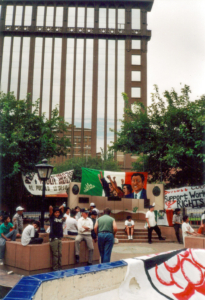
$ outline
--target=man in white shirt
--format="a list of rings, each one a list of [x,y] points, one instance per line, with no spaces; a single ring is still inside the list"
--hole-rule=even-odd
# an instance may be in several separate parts
[[[67,224],[66,224],[68,219],[70,218],[70,208],[69,207],[65,207],[65,212],[63,216],[65,219],[64,223],[63,224],[63,235],[67,235]]]
[[[91,219],[89,218],[88,217],[89,211],[85,210],[87,209],[82,209],[81,212],[82,217],[78,220],[78,235],[76,236],[75,243],[75,253],[76,263],[79,263],[80,244],[81,241],[85,240],[85,241],[87,245],[89,254],[88,255],[88,261],[87,265],[92,265],[93,249],[94,249],[91,235],[91,231],[93,228],[93,223]]]
[[[185,237],[191,235],[197,235],[197,234],[194,230],[189,223],[189,219],[187,215],[186,214],[183,218],[182,230],[183,242],[184,243],[185,241]]]
[[[31,224],[33,225],[28,225],[23,231],[21,239],[21,243],[24,247],[25,246],[29,244],[42,244],[43,240],[43,238],[39,238],[38,235],[37,230],[39,229],[40,223],[37,221],[35,221]]]
[[[152,232],[154,229],[157,234],[159,238],[159,240],[164,240],[166,239],[161,236],[161,231],[159,227],[158,227],[155,219],[155,215],[154,211],[155,203],[152,203],[154,204],[149,206],[149,210],[146,214],[146,219],[148,226],[148,243],[151,244],[152,242]]]
[[[66,219],[66,234],[74,236],[78,235],[78,223],[76,219],[75,220],[76,213],[75,209],[71,209],[70,213],[70,217]]]

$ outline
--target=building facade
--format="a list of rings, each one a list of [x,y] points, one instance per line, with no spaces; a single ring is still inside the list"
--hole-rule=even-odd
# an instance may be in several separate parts
[[[28,92],[33,102],[40,98],[40,113],[45,113],[46,117],[50,117],[52,109],[58,106],[60,114],[72,125],[69,135],[72,143],[71,155],[75,155],[75,147],[77,143],[77,153],[85,154],[89,152],[93,157],[102,148],[106,150],[111,141],[115,141],[116,137],[114,132],[120,129],[120,121],[123,117],[124,102],[121,93],[127,93],[130,105],[136,101],[142,101],[146,106],[147,100],[147,44],[151,36],[151,31],[147,29],[147,14],[151,9],[154,0],[114,0],[106,1],[96,0],[92,1],[86,0],[66,1],[48,0],[36,1],[17,1],[5,0],[0,2],[0,90],[4,92],[13,91],[17,99],[24,99]],[[89,145],[86,140],[89,135]]]

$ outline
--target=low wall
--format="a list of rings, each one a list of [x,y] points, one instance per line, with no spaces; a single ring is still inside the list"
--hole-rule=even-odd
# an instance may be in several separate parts
[[[205,249],[205,239],[204,237],[192,236],[189,236],[185,237],[185,243],[184,241],[185,248],[203,249]]]
[[[103,293],[115,289],[119,288],[125,277],[127,270],[127,263],[124,261],[116,261],[118,262],[107,263],[77,268],[68,270],[52,272],[44,274],[35,275],[22,278],[18,283],[7,295],[4,299],[13,300],[25,299],[28,300],[59,300],[63,299],[76,300],[86,296],[90,297],[90,296]]]
[[[111,213],[111,216],[117,221],[126,220],[127,216],[131,216],[133,220],[140,221],[144,221],[145,223],[145,214],[144,212],[140,212],[134,213],[129,211],[127,212],[123,212]]]
[[[19,274],[23,274],[26,275],[44,272],[48,270],[52,267],[52,256],[49,243],[44,243],[40,245],[31,245],[23,246],[18,242],[14,242],[10,241],[6,242],[5,263],[6,266],[12,267],[12,271],[13,270]],[[62,241],[62,267],[65,268],[74,267],[75,263],[75,240],[70,240],[68,241]],[[88,250],[86,245],[84,241],[82,241],[80,247],[80,264],[82,265],[88,261]],[[93,261],[98,263],[100,257],[97,243],[93,243],[94,247]]]
[[[179,241],[177,240],[175,232],[174,227],[164,226],[159,226],[160,230],[161,230],[162,236],[166,236],[166,238],[172,241],[177,242]],[[180,235],[182,241],[182,232],[180,228]]]

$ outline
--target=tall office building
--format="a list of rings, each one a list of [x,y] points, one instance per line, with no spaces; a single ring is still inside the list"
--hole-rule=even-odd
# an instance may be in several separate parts
[[[147,44],[151,36],[151,31],[147,29],[147,14],[151,9],[154,0],[103,0],[78,0],[74,1],[40,0],[24,1],[12,0],[0,1],[0,89],[4,92],[13,91],[18,99],[24,99],[27,93],[31,94],[32,102],[40,98],[40,113],[44,113],[49,118],[54,107],[58,106],[60,113],[72,126],[68,134],[71,138],[73,147],[70,155],[90,154],[94,157],[101,148],[106,149],[110,142],[116,139],[115,134],[108,129],[112,128],[115,132],[120,129],[120,120],[123,116],[124,101],[120,93],[124,92],[128,94],[130,106],[134,101],[142,101],[146,106],[147,100]]]

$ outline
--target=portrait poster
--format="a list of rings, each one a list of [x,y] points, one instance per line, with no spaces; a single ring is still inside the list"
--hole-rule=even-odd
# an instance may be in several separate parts
[[[107,171],[103,170],[103,171],[85,168],[82,168],[82,177],[80,194],[87,195],[99,196],[103,196],[115,199],[116,198],[130,198],[143,199],[147,199],[147,193],[146,193],[148,173],[144,172],[119,172]]]

